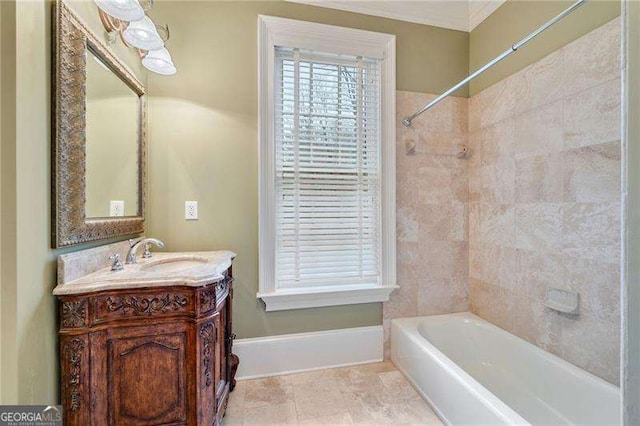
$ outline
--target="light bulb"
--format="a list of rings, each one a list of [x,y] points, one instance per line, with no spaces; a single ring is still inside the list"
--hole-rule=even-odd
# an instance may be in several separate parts
[[[158,50],[149,51],[147,55],[141,60],[144,67],[153,72],[164,75],[174,75],[177,71],[169,52],[166,48],[163,48]]]
[[[141,20],[145,15],[144,11],[138,0],[93,0],[99,8],[106,13],[111,16],[126,22]]]
[[[153,21],[145,15],[141,20],[130,22],[128,26],[123,32],[123,36],[126,42],[133,46],[143,50],[151,51],[160,49],[164,46],[164,42],[160,36]]]

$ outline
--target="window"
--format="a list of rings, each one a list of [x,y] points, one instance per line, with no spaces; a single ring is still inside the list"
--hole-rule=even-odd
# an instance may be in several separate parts
[[[395,148],[393,59],[394,37],[389,35],[270,17],[260,17],[260,279],[259,297],[265,300],[267,311],[388,300],[389,293],[395,288],[395,177],[394,156]]]

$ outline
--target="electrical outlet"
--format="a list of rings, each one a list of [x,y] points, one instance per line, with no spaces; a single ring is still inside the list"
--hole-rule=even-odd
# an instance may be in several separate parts
[[[185,220],[197,220],[198,218],[198,202],[196,201],[185,201]]]
[[[111,217],[124,216],[124,211],[125,209],[123,200],[110,200],[110,207],[109,214]]]

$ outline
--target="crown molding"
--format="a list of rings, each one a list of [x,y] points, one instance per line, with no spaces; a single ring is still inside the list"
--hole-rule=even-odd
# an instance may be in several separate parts
[[[497,10],[500,6],[506,2],[506,0],[469,0],[469,27],[468,31],[470,32]]]
[[[421,24],[462,31],[469,32],[485,19],[507,0],[479,0],[457,1],[397,1],[311,0],[286,0],[290,2],[334,9]]]
[[[415,23],[462,31],[468,31],[468,9],[465,1],[452,1],[446,7],[442,7],[442,2],[426,1],[422,2],[410,1],[344,1],[322,0],[286,0],[291,2],[346,11]]]

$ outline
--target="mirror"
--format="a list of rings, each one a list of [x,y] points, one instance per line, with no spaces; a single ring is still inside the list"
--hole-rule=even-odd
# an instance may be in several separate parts
[[[138,216],[138,133],[139,125],[138,114],[139,102],[138,95],[117,75],[104,62],[96,53],[89,49],[86,70],[86,200],[85,213],[87,218],[130,216]]]
[[[146,107],[144,88],[135,76],[79,18],[63,1],[57,1],[54,17],[53,93],[52,216],[52,246],[56,248],[102,239],[144,232],[144,222]]]

